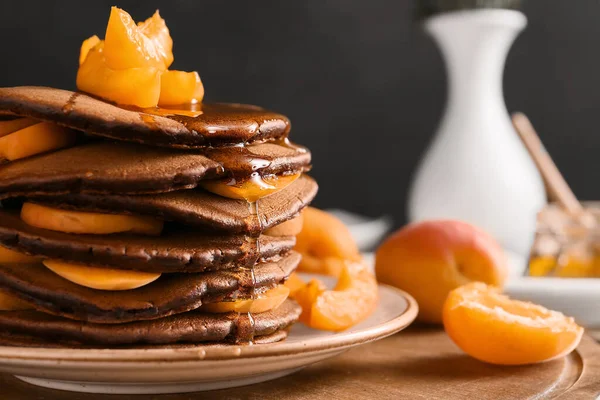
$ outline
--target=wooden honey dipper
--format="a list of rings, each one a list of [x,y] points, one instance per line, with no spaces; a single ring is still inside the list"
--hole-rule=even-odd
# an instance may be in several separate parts
[[[545,149],[539,137],[527,116],[522,113],[518,112],[512,115],[512,122],[515,129],[523,142],[541,174],[547,188],[549,196],[553,199],[571,216],[583,226],[588,229],[594,229],[597,225],[597,221],[594,215],[587,211],[578,200],[550,156]]]

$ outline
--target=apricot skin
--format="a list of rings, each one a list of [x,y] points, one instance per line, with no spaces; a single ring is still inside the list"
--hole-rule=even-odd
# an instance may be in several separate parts
[[[391,235],[376,251],[375,271],[379,281],[399,288],[406,291],[416,299],[419,306],[418,320],[430,323],[442,323],[442,307],[449,292],[462,285],[475,280],[501,287],[507,276],[506,260],[502,249],[492,237],[481,229],[461,221],[442,220],[440,221],[428,221],[409,225]]]

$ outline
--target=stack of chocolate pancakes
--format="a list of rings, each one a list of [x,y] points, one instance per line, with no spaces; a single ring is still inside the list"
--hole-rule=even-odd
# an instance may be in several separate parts
[[[41,87],[0,88],[0,120],[27,118],[49,122],[77,131],[77,142],[71,146],[0,164],[0,247],[23,254],[27,262],[0,261],[0,292],[17,299],[17,307],[0,310],[0,345],[87,347],[177,346],[201,343],[266,343],[284,339],[301,312],[297,303],[284,297],[274,308],[254,312],[250,301],[250,312],[233,310],[225,305],[261,298],[280,287],[300,263],[300,255],[292,250],[301,222],[299,213],[317,193],[317,184],[303,173],[310,169],[310,151],[287,140],[291,125],[285,116],[256,107],[236,104],[198,104],[182,110],[159,109],[145,110],[126,109],[80,93]],[[129,273],[136,276],[137,287],[103,288],[103,280],[116,275],[126,281]],[[133,219],[135,228],[113,232],[112,217]],[[100,221],[93,233],[76,227],[81,215]],[[68,221],[73,214],[77,222]],[[140,276],[149,278],[140,283]]]

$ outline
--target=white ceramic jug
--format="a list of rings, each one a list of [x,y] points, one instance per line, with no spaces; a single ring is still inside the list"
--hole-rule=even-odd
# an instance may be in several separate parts
[[[517,34],[526,26],[527,19],[520,11],[504,9],[480,9],[449,12],[435,15],[424,21],[425,29],[435,38],[445,58],[449,85],[449,94],[445,112],[437,133],[417,171],[409,195],[408,208],[409,218],[413,221],[442,218],[460,219],[475,224],[492,234],[508,252],[513,264],[512,274],[521,274],[524,270],[535,233],[536,215],[546,202],[545,190],[540,176],[534,164],[513,128],[503,99],[502,78],[506,55]]]

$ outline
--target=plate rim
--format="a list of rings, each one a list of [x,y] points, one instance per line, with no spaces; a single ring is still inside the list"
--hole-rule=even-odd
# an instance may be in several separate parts
[[[205,360],[210,361],[220,361],[288,356],[328,351],[339,351],[389,336],[407,327],[415,320],[418,313],[418,306],[416,300],[405,291],[379,282],[378,289],[391,291],[396,295],[404,298],[407,304],[406,310],[401,314],[387,321],[365,329],[342,334],[291,342],[282,342],[253,346],[215,346],[205,345],[176,349],[72,349],[0,346],[0,363],[18,364],[31,362],[42,363],[59,363],[65,366],[71,363],[101,363],[105,364],[128,363],[133,364],[137,362],[145,363],[152,362],[168,363]]]

